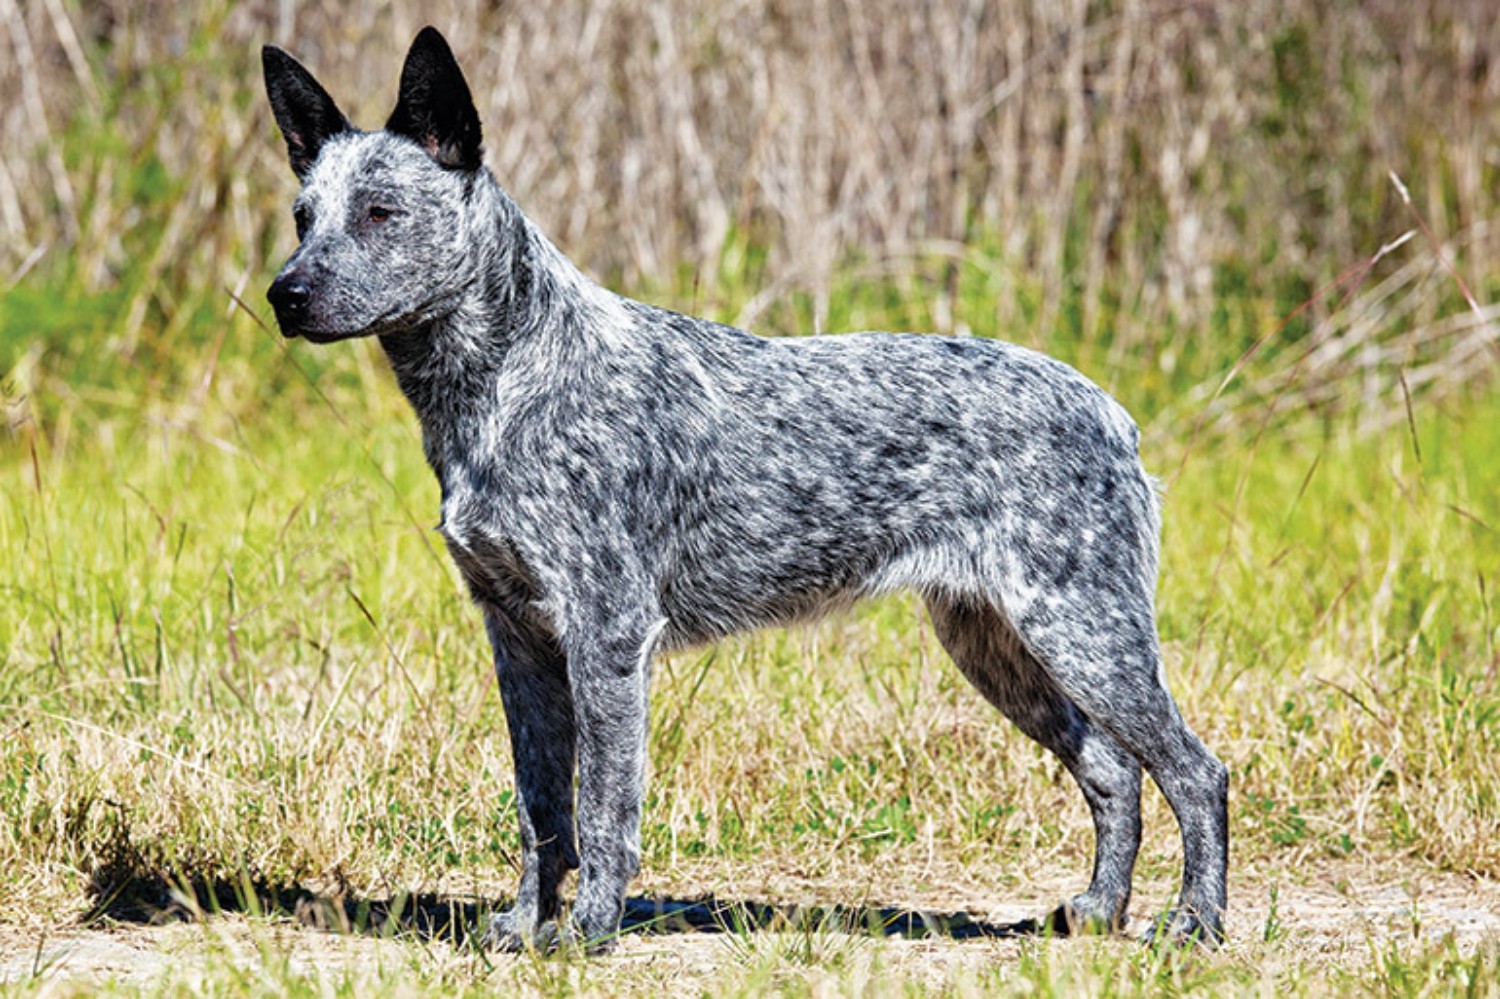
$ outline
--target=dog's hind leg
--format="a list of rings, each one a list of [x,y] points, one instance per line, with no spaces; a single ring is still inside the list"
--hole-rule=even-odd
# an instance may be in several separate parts
[[[1137,760],[1106,732],[1098,727],[1062,692],[1022,644],[1003,614],[976,599],[929,597],[927,605],[939,639],[957,665],[977,690],[1027,735],[1057,755],[1079,785],[1092,814],[1096,834],[1094,867],[1089,889],[1060,906],[1043,921],[1028,920],[1015,929],[1067,934],[1083,930],[1123,931],[1127,915],[1133,869],[1141,837],[1140,799],[1141,768]]]
[[[1159,923],[1160,932],[1172,940],[1222,941],[1228,853],[1227,808],[1228,771],[1187,726],[1165,684],[1149,597],[1108,586],[1065,585],[1015,601],[1021,608],[1008,613],[1021,640],[1060,691],[1097,726],[1138,759],[1163,792],[1179,823],[1184,849],[1184,873],[1178,906]]]
[[[558,916],[559,887],[568,869],[579,866],[574,840],[573,776],[575,764],[575,720],[566,663],[555,642],[516,624],[499,612],[486,609],[486,624],[495,652],[495,667],[512,744],[523,854],[521,878],[513,907],[493,918],[483,937],[484,946],[513,952],[532,944],[547,945],[541,929]]]

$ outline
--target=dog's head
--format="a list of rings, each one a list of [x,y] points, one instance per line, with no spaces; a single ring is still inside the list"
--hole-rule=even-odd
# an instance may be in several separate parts
[[[300,243],[267,292],[283,334],[321,342],[407,330],[452,312],[472,278],[465,237],[472,213],[466,211],[482,167],[479,121],[467,84],[444,38],[430,26],[417,35],[402,69],[398,102],[382,132],[364,132],[352,127],[323,87],[293,57],[275,46],[264,46],[262,57],[267,90],[273,113],[287,144],[291,167],[304,185],[293,206]]]

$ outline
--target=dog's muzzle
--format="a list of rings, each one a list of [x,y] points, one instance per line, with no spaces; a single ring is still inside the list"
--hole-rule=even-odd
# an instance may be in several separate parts
[[[311,288],[305,276],[297,271],[289,271],[279,276],[268,289],[267,297],[275,312],[278,323],[285,337],[296,337],[306,319],[311,301]]]

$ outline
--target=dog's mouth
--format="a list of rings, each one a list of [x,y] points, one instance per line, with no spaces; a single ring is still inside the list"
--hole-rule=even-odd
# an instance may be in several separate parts
[[[407,324],[397,319],[381,318],[360,328],[350,330],[326,329],[309,326],[299,322],[295,318],[285,321],[278,317],[278,324],[283,336],[287,339],[301,338],[311,343],[324,344],[401,332],[407,328]]]
[[[305,325],[296,319],[288,319],[278,316],[277,323],[284,338],[289,340],[298,338],[319,344],[329,343],[360,336],[361,332],[334,331],[319,329]]]
[[[312,343],[323,344],[359,337],[363,335],[363,331],[353,332],[334,332],[302,328],[287,329],[283,327],[283,335],[289,339],[300,337]]]

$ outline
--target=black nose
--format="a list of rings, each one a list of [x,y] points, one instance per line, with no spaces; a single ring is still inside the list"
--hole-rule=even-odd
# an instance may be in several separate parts
[[[300,273],[294,271],[278,277],[269,288],[267,296],[275,311],[279,321],[285,326],[289,321],[294,323],[304,317],[311,298],[311,289],[305,277]]]

